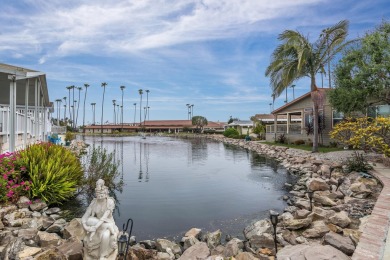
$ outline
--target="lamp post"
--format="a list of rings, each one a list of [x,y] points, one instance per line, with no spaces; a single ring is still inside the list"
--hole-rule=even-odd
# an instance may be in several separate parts
[[[133,103],[135,111],[134,109],[134,118],[133,125],[135,125],[136,119],[136,103]]]
[[[127,220],[126,227],[124,223],[123,225],[123,229],[121,234],[119,238],[118,239],[118,255],[120,256],[124,256],[124,260],[126,260],[127,255],[129,247],[131,236],[132,231],[133,227],[133,220],[130,218]],[[131,225],[130,227],[129,234],[126,233],[129,225],[130,220],[131,221]]]
[[[304,193],[307,193],[310,203],[310,211],[312,211],[312,201],[314,193],[314,191],[308,191]]]
[[[293,100],[295,100],[295,94],[294,89],[296,85],[294,83],[293,85],[291,85],[292,90],[293,88]],[[287,99],[287,98],[286,97],[286,99]]]
[[[193,115],[193,110],[194,104],[192,104],[191,107],[191,118],[189,119],[192,119]]]
[[[276,231],[276,227],[278,223],[278,219],[279,213],[275,211],[271,210],[270,211],[270,220],[273,226],[274,232],[274,237],[275,253],[276,256],[277,252],[277,244]]]
[[[190,109],[190,104],[186,104],[187,110],[187,117],[189,121]]]
[[[337,191],[339,187],[343,184],[344,180],[344,178],[339,178],[338,181],[336,191]]]
[[[272,113],[272,103],[269,103],[270,109],[270,113]]]

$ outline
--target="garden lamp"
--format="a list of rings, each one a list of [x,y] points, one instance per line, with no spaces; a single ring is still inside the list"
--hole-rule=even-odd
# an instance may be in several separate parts
[[[337,191],[340,186],[341,186],[344,181],[344,179],[343,178],[339,178],[338,181],[336,191]]]
[[[277,244],[276,231],[276,227],[278,223],[278,219],[279,213],[275,211],[271,210],[270,211],[270,220],[273,226],[274,230],[274,236],[275,252],[276,255],[277,251]]]
[[[310,211],[312,211],[312,201],[314,193],[314,191],[310,191],[310,190],[304,193],[307,193],[310,203]]]
[[[122,259],[126,260],[127,255],[129,247],[130,241],[133,225],[133,221],[130,217],[127,221],[126,226],[123,223],[123,228],[120,236],[118,239],[118,255],[120,256],[124,256],[124,258]],[[131,221],[131,225],[130,227],[129,234],[126,232],[128,228],[129,224],[130,220]]]

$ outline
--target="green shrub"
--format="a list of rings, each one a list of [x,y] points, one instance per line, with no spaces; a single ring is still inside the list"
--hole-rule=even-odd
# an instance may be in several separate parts
[[[75,139],[75,136],[72,132],[68,131],[67,130],[65,137],[65,141],[68,141],[69,142]]]
[[[285,135],[286,134],[282,134],[278,136],[276,142],[281,144],[285,144],[287,143],[287,139]]]
[[[224,136],[230,138],[234,138],[239,136],[239,132],[236,129],[232,128],[227,128],[223,133]]]
[[[345,164],[347,167],[347,171],[348,173],[353,171],[360,172],[364,172],[366,173],[369,172],[367,171],[372,169],[372,167],[367,161],[364,157],[363,154],[359,154],[358,152],[354,151],[354,155],[350,158],[349,157],[345,163]]]
[[[29,192],[30,198],[38,198],[43,200],[49,204],[61,203],[61,202],[70,198],[75,195],[75,192],[83,177],[83,171],[79,159],[70,151],[64,147],[48,143],[41,143],[37,144],[33,144],[26,149],[20,152],[20,159],[22,160],[31,181],[31,184]]]
[[[295,143],[293,144],[297,145],[301,145],[305,144],[305,141],[300,139],[293,142]]]

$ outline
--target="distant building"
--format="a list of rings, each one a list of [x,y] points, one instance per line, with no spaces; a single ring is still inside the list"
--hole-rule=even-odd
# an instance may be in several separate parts
[[[231,123],[225,126],[225,130],[229,128],[233,128],[237,130],[240,135],[242,135],[251,134],[253,130],[254,124],[254,122],[250,120],[236,120]]]

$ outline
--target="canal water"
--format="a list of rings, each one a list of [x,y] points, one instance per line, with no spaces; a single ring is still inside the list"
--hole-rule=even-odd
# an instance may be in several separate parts
[[[241,238],[244,227],[257,219],[268,217],[268,213],[270,209],[281,212],[287,204],[281,199],[287,192],[284,188],[284,182],[293,182],[294,177],[289,175],[283,167],[279,166],[277,162],[241,148],[202,138],[188,138],[162,137],[154,136],[143,139],[137,136],[125,137],[113,137],[85,136],[84,141],[92,146],[100,146],[115,154],[115,161],[119,163],[120,177],[124,181],[123,191],[116,194],[118,200],[114,218],[119,228],[131,217],[134,221],[133,235],[139,240],[161,238],[166,237],[172,239],[180,238],[185,232],[194,227],[210,232],[220,229],[224,235],[229,234]]]

